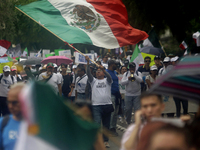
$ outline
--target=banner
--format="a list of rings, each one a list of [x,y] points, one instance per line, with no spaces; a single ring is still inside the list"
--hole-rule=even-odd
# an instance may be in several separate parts
[[[119,89],[121,94],[125,94],[126,93],[125,88],[125,86],[121,85],[121,81],[123,77],[124,76],[120,74],[119,76],[118,74],[119,85]]]
[[[87,64],[87,61],[85,60],[85,56],[84,56],[77,52],[75,52],[75,63],[80,64]],[[89,54],[84,54],[86,55],[92,60],[94,61],[94,54],[87,53]],[[91,64],[91,61],[90,62]]]
[[[45,54],[45,58],[49,57],[50,56],[54,56],[54,54],[50,54],[52,53],[48,54]]]
[[[59,51],[59,56],[64,56],[70,59],[71,59],[71,50],[62,50],[64,51]]]
[[[13,64],[13,62],[9,62],[5,63],[0,63],[0,73],[3,73],[3,68],[6,64],[7,65],[11,68]]]
[[[44,54],[42,55],[44,60],[46,57],[45,55],[50,53],[50,50],[45,49],[44,48],[42,53]]]
[[[30,55],[29,58],[34,57],[35,57],[37,53],[31,52],[30,51]]]
[[[66,49],[55,49],[54,52],[55,52],[55,56],[59,56],[59,51],[64,51]]]
[[[143,58],[147,57],[148,55],[151,59],[150,67],[151,66],[155,65],[154,59],[155,55],[145,53],[141,52]]]

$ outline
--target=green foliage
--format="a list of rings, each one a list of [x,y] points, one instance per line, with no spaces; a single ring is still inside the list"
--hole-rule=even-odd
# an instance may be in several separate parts
[[[135,28],[149,32],[151,28],[151,24],[155,26],[156,34],[160,35],[164,33],[166,29],[170,29],[174,39],[163,41],[163,45],[166,50],[170,53],[174,51],[175,49],[178,54],[180,52],[178,46],[183,40],[189,41],[189,46],[194,46],[194,42],[191,40],[192,34],[200,29],[200,16],[199,18],[200,11],[199,6],[195,0],[186,1],[176,0],[161,1],[159,0],[123,0],[128,12],[129,23]],[[37,50],[41,48],[45,49],[50,49],[65,48],[63,49],[69,48],[59,39],[29,18],[14,8],[17,5],[24,5],[38,0],[0,0],[0,38],[8,40],[15,44],[21,43],[22,49],[26,47],[30,50]],[[92,47],[88,45],[74,44],[81,50],[89,49]],[[96,47],[92,46],[93,49],[97,49]]]

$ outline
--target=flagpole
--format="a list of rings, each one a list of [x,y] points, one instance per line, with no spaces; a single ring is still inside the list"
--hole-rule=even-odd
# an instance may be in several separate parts
[[[86,56],[86,55],[77,49],[67,42],[55,34],[51,31],[41,24],[37,22],[37,21],[27,14],[21,10],[17,7],[15,5],[15,8],[24,14],[37,23],[47,30],[55,36],[61,40],[76,51],[78,51],[81,55]],[[99,66],[97,63],[89,58],[89,60],[95,64],[95,65]]]
[[[162,44],[160,40],[159,39],[160,46],[161,44],[162,50],[164,51],[166,58],[167,56],[167,55]]]

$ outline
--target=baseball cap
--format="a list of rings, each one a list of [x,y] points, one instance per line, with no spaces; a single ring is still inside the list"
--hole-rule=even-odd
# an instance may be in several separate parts
[[[171,57],[171,62],[174,62],[178,60],[180,58],[177,56],[172,58]]]
[[[17,67],[16,66],[12,66],[11,69],[11,71],[17,70]]]
[[[156,66],[154,65],[152,66],[151,66],[150,70],[153,71],[154,70],[158,70]]]
[[[169,57],[165,57],[163,61],[163,63],[166,62],[170,62],[170,58]]]
[[[54,67],[53,63],[48,63],[46,68],[50,67],[54,68]]]
[[[159,56],[155,56],[154,59],[155,60],[160,59],[160,57]]]
[[[8,72],[9,71],[10,73],[10,67],[6,65],[6,66],[3,67],[3,71],[6,72]]]
[[[76,69],[77,67],[77,65],[73,65],[72,69]]]
[[[124,59],[124,64],[128,64],[129,62],[129,60],[127,58],[125,61]]]
[[[136,67],[136,64],[134,62],[130,62],[132,63],[129,63],[129,68],[131,66],[132,67]]]

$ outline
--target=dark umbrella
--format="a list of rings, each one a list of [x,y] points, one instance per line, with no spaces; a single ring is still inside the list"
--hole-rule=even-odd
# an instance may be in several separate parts
[[[164,53],[162,49],[154,47],[148,46],[144,46],[146,47],[143,47],[139,50],[144,53],[151,54],[159,56],[160,54]]]
[[[185,57],[175,66],[167,73],[159,78],[157,80],[154,85],[150,88],[148,92],[153,93],[164,95],[170,95],[178,97],[182,99],[189,100],[199,101],[200,99],[200,56],[189,56]]]
[[[41,61],[44,60],[40,57],[30,57],[32,58],[28,58],[27,60],[20,61],[20,64],[25,65],[34,65],[41,64]]]

